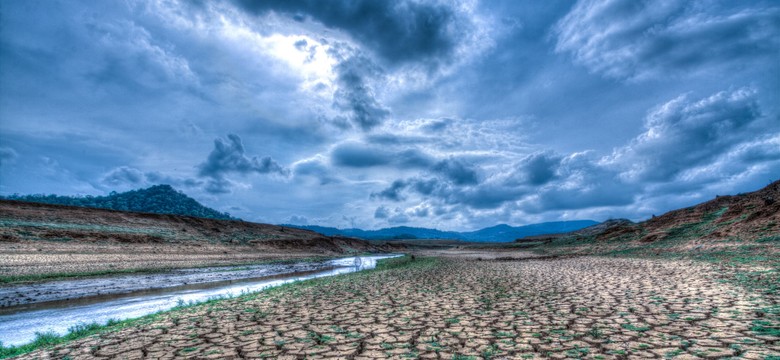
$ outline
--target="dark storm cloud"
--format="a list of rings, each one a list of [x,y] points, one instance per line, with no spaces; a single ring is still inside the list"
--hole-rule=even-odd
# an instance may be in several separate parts
[[[457,185],[470,185],[478,183],[478,176],[477,172],[472,164],[469,164],[462,160],[452,157],[440,161],[433,165],[432,171],[443,175]]]
[[[413,214],[417,217],[423,218],[428,217],[430,213],[430,209],[427,207],[418,207],[414,209],[413,210]]]
[[[401,195],[401,191],[407,187],[407,183],[402,180],[395,180],[389,187],[379,192],[373,193],[370,196],[371,199],[384,199],[394,201],[401,201],[405,198]]]
[[[379,219],[384,220],[391,225],[404,224],[410,222],[410,216],[414,216],[421,217],[414,211],[409,211],[408,215],[407,212],[402,209],[397,207],[393,209],[384,206],[380,206],[375,209],[374,214],[374,219]]]
[[[530,193],[526,198],[520,199],[520,208],[530,214],[561,210],[574,210],[612,206],[621,206],[631,204],[641,189],[640,185],[627,183],[621,179],[618,172],[604,167],[598,164],[598,159],[590,154],[575,154],[560,160],[560,164],[557,170],[559,178],[546,186]]]
[[[400,179],[396,180],[388,187],[378,192],[372,193],[371,198],[378,200],[387,200],[397,202],[406,200],[404,193],[421,195],[425,199],[433,200],[447,205],[463,205],[475,209],[494,209],[507,202],[516,200],[528,190],[521,187],[509,185],[504,181],[486,181],[480,184],[476,178],[471,179],[467,182],[463,182],[461,177],[448,174],[439,174],[435,177],[412,177],[404,180]]]
[[[439,179],[433,178],[423,179],[417,178],[413,178],[409,183],[410,187],[415,191],[423,195],[430,195],[439,189],[441,185]]]
[[[557,210],[567,210],[606,206],[626,205],[632,203],[640,187],[626,183],[619,179],[619,173],[598,165],[596,158],[577,155],[565,158],[552,152],[532,154],[520,159],[509,172],[496,174],[480,182],[477,178],[474,182],[463,183],[439,173],[437,177],[414,177],[403,180],[396,180],[389,187],[372,194],[372,199],[400,202],[407,199],[406,194],[417,194],[438,204],[462,206],[475,210],[489,210],[498,209],[507,204],[517,202],[522,210],[531,214]]]
[[[513,166],[512,170],[503,181],[506,186],[542,186],[558,178],[557,173],[562,161],[563,157],[560,155],[551,151],[541,151],[524,156]]]
[[[736,90],[720,92],[699,100],[692,100],[689,95],[680,96],[658,107],[649,113],[645,121],[645,132],[638,136],[627,145],[617,150],[607,161],[623,169],[623,176],[633,181],[646,182],[661,182],[670,181],[687,170],[712,163],[720,156],[726,154],[737,145],[753,140],[756,132],[751,126],[761,118],[755,90],[745,88]]]
[[[384,206],[381,206],[377,207],[374,213],[374,218],[379,219],[385,219],[389,217],[390,215],[388,208]]]
[[[234,183],[224,178],[210,178],[206,183],[204,190],[208,193],[215,195],[224,194],[230,194],[234,186]]]
[[[466,185],[479,183],[478,173],[475,165],[455,156],[439,159],[417,148],[406,148],[380,147],[358,142],[350,141],[339,144],[331,150],[331,160],[334,165],[357,168],[379,167],[384,166],[407,170],[412,169],[421,169],[424,173],[441,175],[457,185]]]
[[[537,176],[535,173],[539,171],[537,161],[524,160],[518,163],[510,173],[493,174],[484,179],[479,176],[479,167],[455,156],[438,161],[426,168],[422,168],[419,176],[395,180],[389,187],[373,193],[370,198],[380,200],[387,200],[397,202],[406,200],[406,194],[416,194],[425,199],[432,199],[444,204],[453,205],[463,205],[476,209],[495,209],[508,202],[516,201],[529,192],[527,176]],[[560,163],[560,157],[552,154],[545,154],[546,158],[555,159]],[[554,165],[547,164],[543,171],[549,171]],[[536,155],[528,157],[534,159]]]
[[[549,182],[555,178],[557,169],[560,164],[561,157],[550,153],[538,153],[529,156],[522,161],[525,163],[525,172],[527,180],[530,185],[542,185]]]
[[[408,181],[408,189],[416,192],[422,195],[436,199],[444,204],[451,205],[464,205],[469,208],[474,209],[495,209],[507,202],[515,201],[525,194],[527,190],[522,187],[509,185],[500,180],[494,181],[488,181],[466,185],[457,183],[451,180],[444,178],[413,178]]]
[[[550,182],[558,178],[557,174],[562,163],[562,156],[551,152],[539,152],[521,158],[508,172],[492,174],[485,179],[481,179],[476,166],[454,157],[438,161],[427,168],[422,169],[421,176],[395,180],[390,186],[371,194],[371,199],[399,202],[406,200],[406,194],[417,194],[426,199],[431,199],[447,205],[462,205],[474,209],[495,209],[509,202],[518,201],[531,192],[533,188]]]
[[[338,88],[334,94],[334,105],[341,110],[346,112],[349,122],[363,130],[369,130],[383,123],[390,114],[390,110],[377,100],[373,90],[368,83],[371,79],[381,75],[380,69],[367,58],[359,55],[354,55],[340,62],[335,68],[337,79]]]
[[[409,216],[401,212],[397,212],[391,216],[387,219],[388,223],[393,225],[404,224],[408,223],[410,220]]]
[[[431,166],[434,162],[434,158],[418,149],[390,149],[353,141],[349,141],[339,144],[333,148],[330,154],[332,163],[337,166],[361,168],[384,166],[393,166],[403,168],[419,168]]]
[[[226,139],[217,138],[214,142],[214,148],[204,163],[200,165],[199,175],[205,177],[220,177],[228,173],[237,173],[241,174],[258,173],[262,174],[275,173],[281,175],[286,175],[288,171],[281,166],[274,160],[270,157],[259,158],[256,156],[251,157],[246,156],[244,147],[239,136],[234,134],[229,134]]]
[[[557,41],[556,50],[572,54],[575,60],[595,72],[618,78],[635,78],[642,79],[685,71],[700,71],[706,66],[719,66],[728,65],[743,66],[752,59],[777,57],[780,52],[780,8],[776,2],[733,2],[703,1],[698,3],[680,0],[660,2],[646,2],[630,0],[581,0],[556,26]]]
[[[372,130],[386,121],[391,114],[391,109],[377,98],[372,83],[383,82],[384,68],[393,68],[399,65],[411,64],[432,70],[443,64],[450,63],[460,42],[468,38],[467,33],[473,30],[470,18],[459,12],[457,6],[438,2],[412,1],[389,2],[364,0],[360,1],[342,0],[324,2],[313,0],[267,1],[235,0],[240,7],[254,14],[260,15],[272,12],[293,16],[299,21],[308,18],[327,27],[344,31],[360,44],[359,48],[335,41],[330,54],[339,60],[335,68],[337,89],[334,94],[334,107],[343,111],[343,115],[333,117],[332,122],[336,127],[346,128],[348,124],[365,131]],[[294,45],[303,49],[307,44],[300,41]]]
[[[355,142],[347,142],[338,145],[331,151],[331,158],[333,163],[338,166],[355,167],[359,168],[364,167],[371,167],[385,165],[389,164],[393,160],[391,154],[383,150]]]
[[[302,39],[295,42],[294,45],[298,50],[306,50],[308,43],[305,39]]]
[[[336,0],[332,1],[306,0],[276,0],[270,1],[234,0],[241,7],[255,14],[273,12],[295,16],[299,20],[309,18],[330,28],[342,30],[390,64],[402,64],[412,62],[446,59],[452,56],[459,40],[470,27],[468,19],[459,15],[453,7],[443,2],[409,1]]]
[[[214,148],[204,163],[200,164],[198,175],[209,179],[206,190],[211,193],[225,193],[229,192],[232,182],[224,177],[232,173],[247,175],[252,173],[263,174],[277,174],[283,176],[289,175],[289,170],[284,168],[269,156],[258,158],[257,156],[249,157],[245,154],[245,150],[240,137],[234,134],[228,134],[227,139],[217,138],[214,142]]]

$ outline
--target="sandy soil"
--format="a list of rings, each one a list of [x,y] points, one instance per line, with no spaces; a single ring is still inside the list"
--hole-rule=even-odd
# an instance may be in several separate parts
[[[581,257],[549,260],[483,261],[460,258],[418,259],[409,266],[346,276],[319,282],[317,286],[299,286],[183,309],[117,332],[109,332],[20,357],[24,359],[71,358],[153,359],[180,358],[272,358],[289,359],[344,358],[348,359],[405,358],[473,359],[486,358],[577,358],[608,359],[635,358],[672,358],[687,359],[737,357],[749,359],[765,359],[780,355],[780,339],[759,329],[778,328],[777,298],[764,298],[719,279],[723,277],[714,267],[701,263],[673,261]]]

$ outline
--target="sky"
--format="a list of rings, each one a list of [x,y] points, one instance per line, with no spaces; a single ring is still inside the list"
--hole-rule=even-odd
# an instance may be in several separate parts
[[[371,228],[406,225],[465,231],[502,223],[517,225],[559,220],[624,218],[639,220],[724,195],[756,190],[780,178],[780,5],[777,1],[635,0],[524,1],[352,0],[185,1],[169,0],[64,1],[7,0],[0,2],[0,194],[101,195],[167,183],[209,206],[249,221]]]

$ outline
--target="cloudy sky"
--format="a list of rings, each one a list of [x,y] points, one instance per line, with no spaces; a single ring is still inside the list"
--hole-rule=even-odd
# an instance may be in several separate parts
[[[0,194],[46,193],[96,195],[168,183],[207,205],[250,221],[372,228],[402,225],[464,230],[504,223],[516,225],[553,220],[627,218],[638,220],[725,194],[755,190],[780,177],[780,4],[776,1],[607,0],[603,1],[341,0],[198,1],[172,0],[56,1],[9,0],[0,2]]]

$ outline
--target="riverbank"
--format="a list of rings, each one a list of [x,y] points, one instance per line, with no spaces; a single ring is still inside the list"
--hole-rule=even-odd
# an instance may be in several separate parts
[[[227,298],[263,290],[277,286],[316,278],[320,278],[373,269],[379,260],[401,255],[379,255],[342,258],[316,263],[303,263],[289,269],[307,270],[262,277],[242,278],[231,281],[210,282],[153,290],[146,290],[120,295],[104,295],[73,300],[51,302],[5,308],[0,310],[0,341],[6,345],[20,346],[40,338],[40,333],[55,337],[63,335],[74,329],[81,329],[87,324],[92,327],[127,319],[137,318],[189,304],[198,303],[218,298]],[[246,269],[235,269],[240,273]]]
[[[0,316],[15,307],[39,303],[79,299],[100,296],[120,295],[143,291],[177,288],[185,286],[191,287],[196,285],[275,276],[288,274],[318,271],[333,268],[334,264],[322,257],[309,259],[287,260],[254,264],[239,264],[231,266],[191,268],[166,270],[162,268],[155,272],[143,273],[109,274],[109,276],[80,278],[76,279],[15,284],[7,284],[0,287]]]

